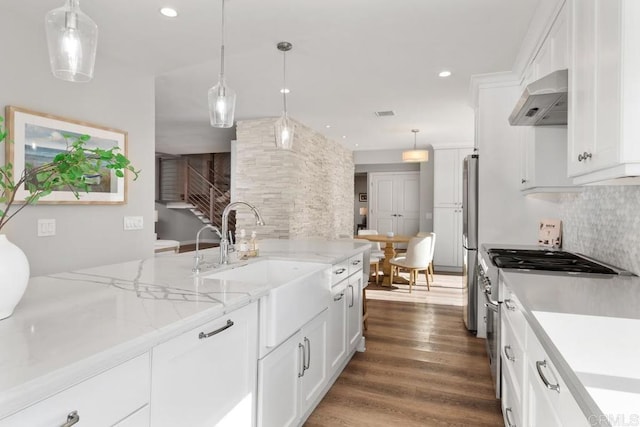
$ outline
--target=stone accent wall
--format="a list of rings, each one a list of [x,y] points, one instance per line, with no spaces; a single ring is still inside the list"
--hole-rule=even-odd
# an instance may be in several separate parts
[[[293,147],[292,151],[276,150],[274,124],[277,118],[258,119],[237,122],[235,182],[234,201],[241,200],[255,205],[260,211],[267,225],[257,229],[252,214],[243,208],[237,211],[237,230],[244,228],[249,232],[255,229],[260,238],[285,238],[296,239],[316,237],[330,239],[353,234],[354,184],[354,172],[353,153],[340,144],[297,122]]]
[[[567,250],[578,252],[640,275],[640,186],[586,186],[583,192],[574,194],[566,194],[562,196],[563,248]]]

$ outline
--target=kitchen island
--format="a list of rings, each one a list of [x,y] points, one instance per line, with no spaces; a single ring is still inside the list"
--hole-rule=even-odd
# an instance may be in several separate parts
[[[252,311],[246,315],[247,335],[243,340],[262,359],[270,350],[263,345],[258,318],[258,305],[263,303],[278,284],[270,283],[211,279],[207,276],[222,270],[213,266],[219,256],[217,248],[201,251],[205,259],[200,275],[192,274],[193,253],[164,255],[152,258],[71,272],[31,278],[24,297],[11,317],[0,322],[0,425],[11,425],[10,416],[59,396],[62,392],[127,364],[134,363],[120,374],[125,382],[117,382],[107,396],[97,395],[94,400],[108,399],[138,388],[144,391],[154,380],[150,372],[162,353],[158,348],[197,328],[220,319],[241,310]],[[331,299],[332,266],[345,264],[353,258],[359,261],[358,269],[352,269],[362,277],[363,258],[368,256],[369,244],[364,242],[338,241],[309,241],[265,240],[260,242],[260,257],[229,266],[238,269],[244,264],[267,259],[297,261],[317,265],[308,272],[324,272],[328,307]],[[133,423],[117,417],[112,425],[148,425],[149,389],[146,398],[140,398],[142,413]],[[245,376],[255,384],[256,359]],[[339,364],[343,368],[348,360],[346,353]],[[330,378],[326,378],[322,388],[330,387]],[[252,393],[253,407],[258,393]],[[60,408],[65,416],[70,408]]]
[[[637,360],[640,350],[640,277],[593,275],[563,275],[539,273],[522,273],[503,270],[501,286],[505,285],[505,302],[502,306],[502,319],[506,327],[501,338],[503,354],[503,384],[507,383],[507,396],[503,403],[505,418],[515,416],[514,424],[533,425],[640,425],[640,365]]]

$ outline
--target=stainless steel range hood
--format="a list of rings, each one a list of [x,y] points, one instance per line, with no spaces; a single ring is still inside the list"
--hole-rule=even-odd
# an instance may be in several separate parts
[[[566,69],[553,72],[529,84],[525,89],[509,118],[509,124],[514,125],[529,126],[562,125],[567,124],[567,101],[568,79],[568,72]]]

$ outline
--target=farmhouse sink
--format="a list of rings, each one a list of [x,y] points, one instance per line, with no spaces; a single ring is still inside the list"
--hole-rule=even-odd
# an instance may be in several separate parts
[[[260,311],[261,321],[262,329],[261,334],[264,338],[264,344],[268,347],[276,346],[290,336],[302,326],[318,314],[328,307],[331,296],[331,265],[319,263],[283,260],[262,260],[225,270],[205,276],[204,278],[271,287],[269,293],[261,299]]]

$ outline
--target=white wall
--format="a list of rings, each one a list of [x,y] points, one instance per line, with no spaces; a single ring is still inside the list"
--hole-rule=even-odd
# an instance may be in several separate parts
[[[522,196],[520,189],[521,171],[520,156],[520,128],[509,125],[507,120],[520,93],[518,84],[510,81],[503,83],[492,83],[485,86],[480,85],[477,95],[477,144],[479,151],[479,243],[533,244],[537,244],[538,223],[541,218],[559,218],[560,208],[558,203]]]
[[[98,124],[126,131],[129,139],[128,156],[142,173],[138,180],[129,183],[128,204],[113,206],[78,205],[39,205],[26,207],[2,231],[25,252],[30,262],[32,276],[147,257],[153,254],[154,165],[154,81],[152,75],[144,75],[116,65],[98,54],[94,81],[85,84],[65,82],[54,78],[50,72],[43,24],[35,26],[6,10],[0,17],[1,36],[4,41],[2,52],[3,64],[0,68],[0,106],[12,105]],[[56,220],[57,236],[40,238],[35,236],[38,218],[52,218]],[[144,230],[123,232],[123,217],[127,216],[144,216]],[[0,161],[4,162],[4,150],[0,150]]]

